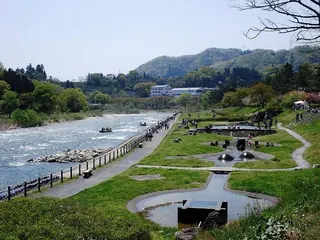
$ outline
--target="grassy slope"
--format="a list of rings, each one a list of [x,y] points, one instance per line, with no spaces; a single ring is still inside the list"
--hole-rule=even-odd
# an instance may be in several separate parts
[[[159,230],[159,227],[155,224],[145,220],[138,215],[129,213],[126,207],[128,201],[140,195],[161,190],[195,188],[201,187],[206,181],[210,172],[185,171],[181,170],[147,169],[132,168],[119,175],[94,187],[81,192],[67,200],[54,200],[49,198],[33,199],[17,199],[7,202],[0,203],[0,239],[7,239],[7,237],[12,237],[9,239],[55,239],[59,240],[70,239],[108,239],[112,240],[129,239],[146,239],[151,230]],[[159,174],[166,178],[162,180],[142,181],[131,180],[130,175],[144,175],[146,174]]]
[[[307,149],[305,153],[304,152],[304,157],[312,164],[320,164],[320,119],[318,119],[311,122],[311,123],[299,125],[293,129],[295,131],[305,137],[308,141],[312,143],[311,147]]]
[[[260,236],[264,229],[269,218],[273,217],[282,223],[286,222],[290,224],[290,228],[297,228],[301,235],[301,239],[318,239],[318,235],[320,231],[320,202],[318,201],[320,198],[320,169],[312,169],[308,170],[291,172],[259,172],[255,173],[233,172],[229,181],[229,186],[234,189],[243,190],[254,192],[263,193],[280,197],[282,201],[274,208],[266,210],[260,215],[249,215],[238,222],[229,225],[221,229],[212,232],[216,240],[221,239],[245,239],[246,236],[249,239],[254,239],[256,234]]]
[[[288,110],[283,113],[279,115],[278,120],[284,124],[284,126],[289,126],[294,131],[295,131],[300,134],[307,140],[312,143],[311,147],[307,149],[305,153],[304,152],[304,157],[312,164],[320,164],[320,122],[319,115],[317,119],[315,115],[308,115],[311,119],[311,121],[306,123],[302,122],[298,123],[295,123],[295,117],[297,112],[295,111]],[[301,110],[299,113],[302,112]]]
[[[273,160],[266,160],[250,162],[246,162],[236,163],[235,167],[247,168],[251,168],[255,169],[260,168],[268,169],[281,168],[289,168],[297,166],[293,160],[292,161],[291,153],[296,149],[302,146],[302,143],[292,137],[288,133],[283,130],[278,130],[278,133],[255,138],[253,139],[258,141],[278,143],[282,145],[278,147],[268,147],[262,146],[257,150],[259,151],[267,153],[274,155],[277,161]]]

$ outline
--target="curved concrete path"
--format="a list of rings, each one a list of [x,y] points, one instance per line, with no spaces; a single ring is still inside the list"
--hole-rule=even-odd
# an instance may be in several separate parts
[[[271,207],[279,201],[276,197],[269,196],[261,194],[250,193],[243,191],[235,191],[228,188],[228,181],[229,175],[211,174],[206,183],[203,187],[194,189],[183,189],[155,192],[139,196],[133,199],[127,203],[127,209],[134,213],[146,210],[148,211],[148,218],[166,227],[170,227],[177,226],[178,219],[177,216],[177,208],[179,204],[181,207],[181,201],[189,199],[205,201],[228,201],[228,220],[235,220],[246,213],[249,206],[253,207],[258,206],[261,208]]]
[[[119,174],[140,161],[147,156],[153,152],[170,130],[174,123],[180,116],[176,116],[176,120],[171,121],[169,125],[170,126],[169,130],[160,129],[158,134],[154,134],[153,141],[145,141],[143,144],[143,148],[137,148],[119,160],[108,164],[101,168],[93,171],[93,175],[89,178],[85,179],[81,177],[77,179],[71,180],[63,184],[56,186],[47,189],[42,192],[29,195],[33,198],[42,197],[52,197],[65,198],[70,197],[88,188],[90,188]]]
[[[308,161],[307,161],[303,158],[303,154],[307,148],[308,148],[312,145],[300,135],[297,133],[287,128],[283,127],[281,123],[278,123],[277,126],[280,129],[284,130],[290,134],[292,136],[303,143],[305,145],[301,147],[292,152],[292,157],[293,159],[296,163],[298,167],[303,168],[310,168],[310,165]]]

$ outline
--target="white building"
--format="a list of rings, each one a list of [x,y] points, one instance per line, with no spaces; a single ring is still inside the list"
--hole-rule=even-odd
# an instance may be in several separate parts
[[[188,93],[194,96],[200,95],[206,91],[206,89],[201,87],[192,87],[188,88],[174,88],[170,90],[170,94],[169,94],[170,96],[179,97],[181,94]]]
[[[151,97],[156,96],[168,96],[170,95],[170,91],[171,89],[170,85],[157,85],[152,87],[151,87],[150,91],[150,95]]]

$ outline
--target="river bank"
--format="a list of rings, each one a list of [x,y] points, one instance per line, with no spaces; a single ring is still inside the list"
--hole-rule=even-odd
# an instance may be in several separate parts
[[[170,115],[170,113],[149,112],[142,114],[110,114],[99,117],[91,117],[77,121],[58,123],[53,123],[46,126],[29,128],[23,128],[0,132],[0,187],[4,188],[9,185],[14,185],[25,181],[29,181],[41,176],[56,172],[69,167],[76,166],[76,162],[65,163],[55,162],[50,162],[28,163],[28,159],[54,155],[67,149],[77,150],[90,149],[105,149],[112,148],[147,128],[151,125]],[[99,133],[102,127],[111,127],[114,132],[108,133]],[[142,121],[148,123],[145,127],[138,125]]]

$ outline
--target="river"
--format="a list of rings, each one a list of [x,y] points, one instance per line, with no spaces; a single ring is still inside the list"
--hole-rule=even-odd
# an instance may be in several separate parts
[[[0,132],[0,189],[4,189],[9,185],[15,185],[23,182],[32,180],[38,177],[47,175],[75,165],[77,163],[28,163],[27,159],[43,156],[53,155],[66,149],[76,149],[105,148],[114,147],[129,138],[142,131],[149,126],[170,115],[169,113],[149,112],[141,114],[117,114],[105,115],[102,117],[93,117],[78,121],[52,124],[42,127],[26,128],[4,131]],[[102,127],[112,127],[113,133],[98,133]],[[139,126],[139,122],[148,122],[146,127]]]

